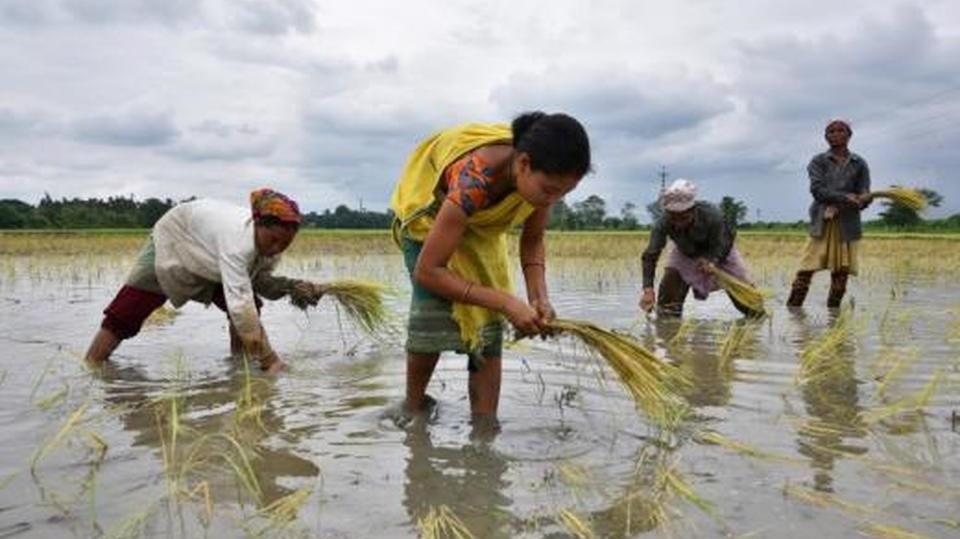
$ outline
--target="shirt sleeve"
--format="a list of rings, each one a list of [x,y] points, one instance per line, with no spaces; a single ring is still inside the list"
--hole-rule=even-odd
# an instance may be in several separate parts
[[[862,167],[858,181],[858,186],[857,192],[862,194],[870,191],[871,187],[871,182],[870,173],[868,165],[866,161],[861,159]]]
[[[494,183],[491,177],[493,171],[483,163],[475,153],[471,153],[447,167],[445,174],[447,189],[447,199],[461,208],[468,217],[481,210],[490,206],[493,198],[492,188]]]
[[[289,294],[300,280],[272,274],[278,263],[280,257],[275,257],[263,268],[257,272],[253,280],[253,288],[255,293],[269,300],[277,300]]]
[[[826,165],[823,159],[818,156],[811,160],[807,168],[810,181],[810,191],[816,201],[826,204],[841,204],[845,202],[845,195],[840,191],[831,188],[826,177]]]
[[[662,220],[658,220],[652,228],[648,244],[642,255],[643,281],[643,287],[648,288],[653,287],[655,275],[656,264],[662,251],[665,247],[667,238],[665,229],[662,223]]]
[[[248,270],[250,255],[246,253],[232,250],[225,250],[220,253],[219,260],[219,267],[227,310],[231,321],[240,335],[257,333],[260,327],[259,318],[255,303],[253,287]]]

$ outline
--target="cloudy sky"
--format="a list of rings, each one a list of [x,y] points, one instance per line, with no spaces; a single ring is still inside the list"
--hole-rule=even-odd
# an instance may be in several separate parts
[[[856,131],[850,147],[870,161],[875,187],[898,183],[930,187],[946,196],[935,217],[960,212],[960,1],[893,2],[884,0],[728,1],[518,1],[134,0],[0,0],[0,196],[36,203],[45,191],[56,197],[125,195],[183,198],[193,195],[242,200],[249,189],[268,184],[295,196],[306,210],[319,211],[342,203],[383,210],[406,155],[420,138],[441,127],[471,120],[508,120],[522,110],[566,111],[583,121],[593,142],[596,173],[586,178],[569,200],[600,194],[615,213],[627,200],[641,205],[656,197],[661,164],[671,177],[694,178],[707,200],[729,194],[748,203],[751,218],[800,220],[809,201],[805,164],[823,146],[822,129],[829,117],[849,117]]]

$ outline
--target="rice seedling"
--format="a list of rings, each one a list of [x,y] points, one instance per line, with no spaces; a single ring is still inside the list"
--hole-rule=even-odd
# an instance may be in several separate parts
[[[62,401],[66,399],[69,394],[69,388],[65,383],[63,388],[48,395],[34,402],[35,406],[42,411],[47,411]]]
[[[389,319],[387,310],[384,304],[384,295],[387,289],[384,285],[370,281],[352,280],[340,280],[316,285],[315,291],[309,292],[297,289],[290,293],[291,304],[304,310],[309,306],[315,306],[323,296],[331,296],[337,301],[339,306],[345,310],[347,314],[359,327],[372,336],[377,336],[389,330]]]
[[[206,481],[199,481],[193,489],[186,492],[185,496],[190,499],[197,497],[201,498],[203,502],[204,512],[204,518],[203,523],[205,526],[209,526],[213,518],[213,503],[210,491],[209,483]]]
[[[861,532],[873,537],[880,539],[925,539],[928,537],[896,526],[888,525],[865,523],[858,528]]]
[[[721,370],[725,369],[734,356],[742,353],[748,349],[752,344],[753,331],[755,328],[752,324],[738,323],[733,323],[722,339],[720,349],[718,356],[718,368]]]
[[[443,538],[462,539],[474,539],[475,537],[469,530],[459,517],[446,505],[438,505],[440,506],[431,507],[424,516],[418,518],[416,524],[420,532],[421,539],[439,539]]]
[[[83,420],[89,405],[89,402],[85,402],[70,414],[64,423],[54,436],[42,444],[34,454],[31,460],[30,467],[31,473],[36,474],[36,470],[39,463],[62,443],[75,429]]]
[[[885,398],[889,387],[902,377],[903,373],[920,357],[915,351],[907,351],[887,350],[878,361],[875,367],[876,371],[880,371],[875,374],[874,378],[877,382],[874,395],[874,399],[879,401]]]
[[[577,491],[579,491],[589,486],[593,481],[592,476],[587,468],[582,465],[573,462],[565,461],[560,463],[557,467],[558,476],[565,485]]]
[[[243,369],[242,374],[243,380],[242,387],[236,402],[236,414],[235,412],[236,425],[238,428],[247,423],[251,423],[262,432],[266,432],[266,428],[263,424],[261,414],[264,407],[264,404],[255,391],[255,384],[265,385],[266,381],[252,378],[249,359],[245,353],[242,358],[243,362]]]
[[[105,535],[106,539],[130,539],[142,537],[146,529],[148,520],[156,508],[156,502],[150,504],[145,508],[132,514]]]
[[[696,326],[697,322],[690,318],[684,318],[681,322],[675,334],[667,341],[666,346],[670,348],[675,348],[686,341],[689,334]]]
[[[696,436],[696,440],[701,443],[719,446],[743,455],[763,460],[773,460],[777,461],[799,463],[798,459],[766,451],[744,443],[733,440],[716,432],[709,431],[701,433]]]
[[[835,377],[850,366],[838,354],[840,348],[848,339],[852,331],[852,318],[851,309],[843,308],[831,327],[822,335],[805,346],[801,352],[797,377],[797,384],[802,385]]]
[[[702,511],[710,515],[714,515],[715,509],[714,504],[697,494],[690,485],[685,482],[676,469],[676,462],[673,466],[667,467],[663,467],[660,472],[658,482],[662,484],[663,488],[697,507]]]
[[[815,490],[805,487],[788,483],[784,484],[783,493],[784,497],[791,498],[812,505],[823,508],[830,508],[837,509],[848,514],[861,515],[874,513],[878,510],[871,506],[860,504],[846,500],[840,497],[830,493]]]
[[[592,539],[596,536],[589,525],[569,509],[561,509],[558,514],[558,520],[572,535],[578,539]]]
[[[870,193],[873,198],[885,198],[916,211],[924,210],[927,206],[927,199],[922,192],[916,189],[895,186],[890,188],[882,190],[874,191]]]
[[[751,284],[744,281],[712,264],[710,264],[707,269],[715,278],[718,285],[722,288],[735,300],[739,303],[747,307],[758,317],[762,316],[766,314],[765,305],[765,297],[768,295],[761,291]]]
[[[549,323],[549,329],[558,333],[575,337],[589,349],[604,359],[617,375],[621,383],[633,398],[637,407],[645,412],[655,421],[660,422],[671,413],[671,409],[684,406],[678,390],[684,386],[685,380],[677,368],[662,361],[631,337],[607,330],[585,321],[555,319]]]
[[[17,474],[18,473],[12,473],[7,476],[1,479],[0,480],[0,490],[4,489],[7,486],[12,482],[12,480],[16,478]]]
[[[249,533],[254,536],[260,537],[282,533],[290,528],[295,521],[300,510],[309,498],[313,491],[313,487],[303,487],[272,502],[255,513],[251,518],[264,519],[265,523],[261,528],[249,527]]]
[[[861,413],[861,418],[864,423],[869,425],[885,419],[893,417],[906,412],[918,411],[927,406],[934,393],[945,377],[944,371],[938,371],[923,387],[915,393],[901,398],[889,404],[872,408]]]

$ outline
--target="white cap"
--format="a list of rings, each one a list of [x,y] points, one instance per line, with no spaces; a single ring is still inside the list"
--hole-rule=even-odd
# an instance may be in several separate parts
[[[674,181],[662,192],[660,201],[662,209],[672,212],[682,212],[687,210],[694,206],[697,192],[697,188],[695,184],[689,180],[680,178]]]

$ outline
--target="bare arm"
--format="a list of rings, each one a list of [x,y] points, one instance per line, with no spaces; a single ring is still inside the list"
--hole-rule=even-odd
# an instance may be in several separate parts
[[[521,264],[526,285],[528,302],[540,315],[543,322],[547,322],[555,317],[555,312],[550,304],[545,277],[545,248],[544,241],[546,226],[549,219],[549,208],[538,209],[525,221],[520,241],[520,252]]]
[[[662,251],[666,245],[667,239],[667,235],[662,220],[658,220],[652,227],[647,247],[642,255],[643,281],[643,285],[644,289],[652,289],[654,285],[656,266]]]
[[[461,242],[467,225],[467,217],[461,208],[448,200],[442,204],[435,221],[425,240],[414,271],[414,279],[421,286],[451,301],[472,304],[503,313],[523,333],[539,333],[538,317],[533,310],[513,295],[476,283],[469,282],[448,269],[447,265],[451,257]]]

